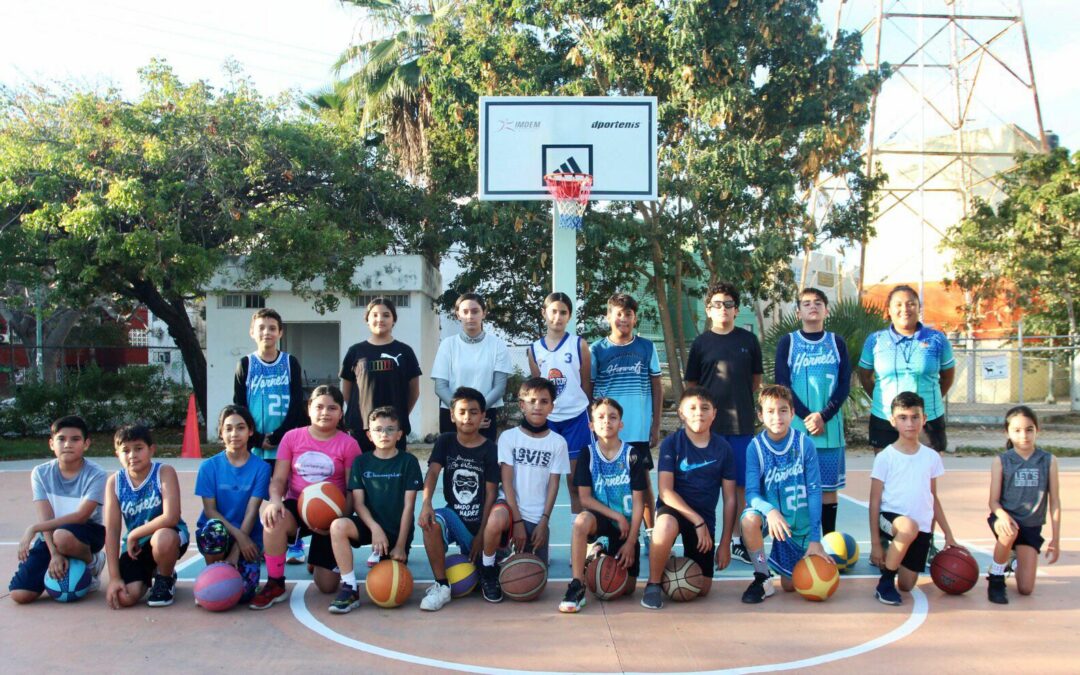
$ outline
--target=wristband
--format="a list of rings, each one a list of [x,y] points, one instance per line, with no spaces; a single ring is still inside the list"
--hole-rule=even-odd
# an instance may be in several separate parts
[[[550,519],[550,514],[546,513],[542,513],[541,517]]]
[[[706,524],[704,521],[700,523],[696,525],[695,524],[695,529],[706,526]]]

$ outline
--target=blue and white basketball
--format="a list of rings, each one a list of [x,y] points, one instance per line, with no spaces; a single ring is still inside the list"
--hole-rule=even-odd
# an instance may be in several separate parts
[[[822,539],[822,544],[826,552],[831,556],[839,571],[850,571],[859,559],[859,550],[856,540],[850,535],[836,531],[826,534]]]
[[[82,560],[69,558],[67,574],[59,580],[55,579],[46,571],[44,578],[44,583],[47,593],[55,600],[62,602],[73,602],[85,596],[89,591],[92,580],[91,572]]]

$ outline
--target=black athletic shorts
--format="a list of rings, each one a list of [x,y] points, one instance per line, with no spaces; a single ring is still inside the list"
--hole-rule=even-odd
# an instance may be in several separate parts
[[[1019,526],[1017,536],[1013,544],[1012,551],[1019,545],[1024,545],[1029,546],[1035,549],[1037,553],[1041,553],[1041,549],[1045,540],[1041,533],[1043,526]],[[991,514],[987,520],[991,530],[997,539],[997,534],[994,528],[997,518],[996,514]]]
[[[354,514],[348,517],[357,528],[359,537],[354,539],[350,538],[350,545],[354,548],[359,548],[372,543],[372,532],[358,515]],[[397,543],[398,531],[383,530],[388,540],[388,546],[392,549]],[[411,545],[413,532],[409,530],[409,541]],[[383,560],[389,559],[390,555],[384,555],[380,558]],[[410,553],[409,548],[406,548],[406,557]]]
[[[608,542],[606,549],[608,555],[615,556],[626,543],[626,539],[620,539],[620,530],[616,522],[604,515],[591,510],[586,510],[597,520],[596,533],[588,538],[590,544],[600,537],[606,537]],[[634,561],[628,570],[629,577],[639,577],[641,552],[640,543],[637,539],[636,533],[632,532],[627,535],[635,538],[635,548]]]
[[[656,512],[657,519],[661,516],[667,514],[673,516],[677,521],[684,551],[684,555],[697,563],[701,569],[704,576],[709,579],[713,577],[715,566],[715,532],[710,530],[710,535],[714,541],[714,545],[707,551],[703,553],[697,550],[698,540],[697,532],[699,528],[695,528],[693,523],[678,511],[660,502]]]
[[[282,504],[293,516],[298,525],[297,538],[301,538],[310,535],[310,542],[307,557],[307,563],[330,570],[334,570],[337,566],[329,535],[324,535],[312,532],[306,525],[299,514],[297,500],[293,499],[285,499]]]
[[[869,421],[869,428],[868,432],[870,445],[876,449],[881,450],[898,440],[899,434],[889,421],[871,414]],[[945,420],[944,415],[933,420],[928,420],[923,431],[928,442],[928,446],[940,453],[944,453],[947,448],[947,438]]]
[[[120,555],[119,562],[120,577],[126,585],[139,581],[148,587],[152,584],[154,575],[157,569],[157,564],[154,558],[151,544],[148,542],[141,547],[137,556],[133,557],[126,551]],[[190,541],[182,541],[177,558],[178,562],[186,554]]]
[[[931,533],[919,531],[918,535],[910,545],[901,563],[902,566],[912,571],[919,573],[925,570],[929,551],[932,539]],[[903,514],[882,511],[879,515],[879,530],[881,535],[893,540],[895,536],[892,526],[892,521]]]

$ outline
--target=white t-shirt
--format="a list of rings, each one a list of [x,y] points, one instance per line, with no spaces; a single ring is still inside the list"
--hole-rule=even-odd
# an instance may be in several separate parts
[[[470,343],[463,340],[460,334],[444,338],[439,345],[431,371],[431,379],[443,379],[448,380],[451,392],[460,387],[471,387],[486,395],[491,390],[495,371],[512,375],[513,369],[506,344],[498,337],[490,333],[485,333],[484,339],[477,343]],[[501,407],[501,401],[489,407]],[[446,404],[440,403],[440,408],[447,408]]]
[[[870,478],[881,480],[884,484],[881,506],[881,510],[907,516],[915,520],[921,532],[931,532],[934,514],[934,498],[930,488],[932,480],[944,474],[945,470],[939,453],[922,444],[914,455],[903,453],[890,444],[875,457]]]
[[[504,431],[498,438],[498,463],[512,466],[514,471],[514,490],[521,518],[532,523],[538,523],[544,511],[550,474],[566,475],[571,471],[566,441],[563,437],[552,431],[540,438],[530,436],[517,427]],[[500,486],[500,498],[504,498],[505,494]]]

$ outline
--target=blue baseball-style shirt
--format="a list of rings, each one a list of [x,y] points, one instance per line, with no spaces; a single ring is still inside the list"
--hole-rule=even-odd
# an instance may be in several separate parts
[[[628,345],[614,345],[606,336],[591,345],[591,377],[593,384],[593,399],[609,397],[619,402],[623,409],[623,430],[620,434],[621,439],[629,443],[648,441],[652,420],[652,377],[661,375],[657,351],[652,342],[640,336],[636,336]]]
[[[674,474],[674,491],[705,520],[710,533],[715,533],[716,511],[723,480],[735,480],[735,460],[730,445],[718,434],[712,433],[708,445],[703,448],[697,447],[689,438],[684,429],[680,429],[661,442],[657,467],[659,472],[670,472]]]
[[[915,392],[925,400],[927,419],[934,420],[944,415],[944,404],[940,389],[940,372],[955,367],[955,361],[951,344],[942,332],[919,323],[916,332],[910,336],[901,335],[891,326],[871,334],[864,343],[858,367],[874,371],[876,383],[874,387],[871,414],[882,419],[888,419],[890,415],[890,405],[895,396],[904,391]]]

